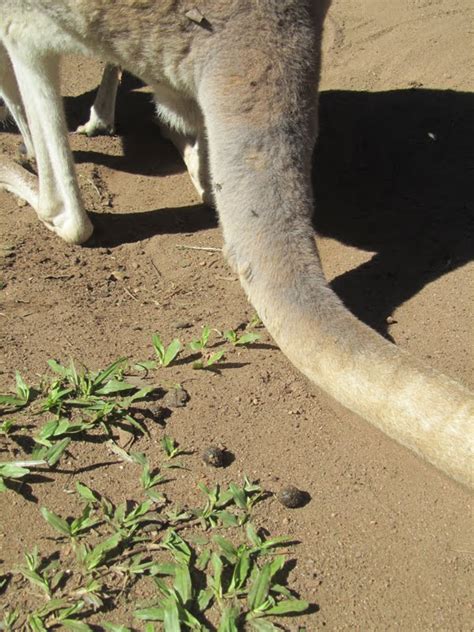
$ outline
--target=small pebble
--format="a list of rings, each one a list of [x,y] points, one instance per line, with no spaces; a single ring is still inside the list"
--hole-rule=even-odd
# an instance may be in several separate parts
[[[207,464],[213,467],[223,467],[225,463],[225,451],[215,446],[210,446],[204,450],[202,457],[203,461]]]
[[[192,327],[192,323],[184,321],[176,323],[176,328],[179,329],[187,329]]]
[[[297,508],[302,506],[306,504],[308,495],[304,492],[293,486],[289,486],[280,490],[277,494],[277,498],[279,502],[283,505],[288,508]]]

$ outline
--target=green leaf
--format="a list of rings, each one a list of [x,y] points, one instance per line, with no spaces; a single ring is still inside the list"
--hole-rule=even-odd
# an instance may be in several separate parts
[[[191,549],[187,544],[174,530],[170,530],[165,538],[162,543],[162,547],[169,549],[173,554],[176,560],[182,564],[188,565],[190,563],[191,555]]]
[[[277,556],[271,561],[270,566],[270,576],[272,579],[274,575],[283,568],[284,565],[286,560],[285,556],[282,555],[278,555],[280,556]]]
[[[230,343],[235,344],[238,338],[237,333],[233,330],[228,330],[226,331],[225,331],[223,335],[224,335],[225,339],[227,339]]]
[[[258,334],[249,332],[244,334],[236,340],[234,344],[237,345],[246,345],[251,344],[255,342],[260,339],[260,335]]]
[[[205,364],[206,367],[212,366],[214,364],[220,361],[223,356],[224,356],[225,352],[225,350],[220,350],[210,355]]]
[[[125,391],[135,390],[137,387],[122,380],[115,379],[111,379],[102,387],[96,390],[95,389],[95,394],[100,396],[103,395],[109,395],[114,394]]]
[[[127,357],[121,357],[111,364],[105,369],[101,372],[93,379],[93,385],[97,386],[104,383],[111,375],[115,375],[118,371],[120,367],[121,369],[127,360]]]
[[[111,632],[131,632],[130,629],[122,625],[107,622],[103,622],[101,625],[106,629],[104,630],[108,630]]]
[[[122,539],[122,534],[118,532],[105,540],[95,547],[85,556],[84,563],[87,570],[91,571],[101,565],[106,556],[106,554],[114,549],[118,546]]]
[[[56,530],[64,535],[69,536],[71,535],[71,530],[70,526],[67,521],[63,519],[59,516],[45,508],[46,507],[41,507],[41,513],[44,519]]]
[[[239,632],[239,628],[237,627],[240,611],[238,607],[234,606],[229,606],[224,609],[222,615],[218,629],[218,632]]]
[[[211,556],[211,550],[209,549],[204,549],[197,559],[195,565],[198,570],[205,570]]]
[[[192,595],[192,583],[190,573],[188,566],[184,565],[177,565],[175,573],[175,577],[173,585],[176,591],[180,595],[183,605],[185,605],[191,599]]]
[[[277,616],[291,614],[301,613],[305,611],[309,608],[309,602],[302,600],[292,599],[287,600],[283,600],[277,603],[275,606],[271,607],[265,611],[265,615],[270,615]]]
[[[248,523],[246,527],[246,533],[248,538],[253,545],[254,547],[259,548],[261,545],[263,541],[262,540],[258,535],[254,527],[251,523]]]
[[[223,527],[227,528],[239,526],[239,518],[235,515],[228,511],[222,510],[224,511],[218,511],[214,514],[221,522]]]
[[[246,552],[241,553],[239,558],[234,568],[231,581],[229,587],[229,592],[234,592],[242,588],[248,576],[251,564],[250,556],[248,551],[244,551]]]
[[[155,351],[162,365],[163,362],[165,351],[164,347],[159,334],[155,333],[152,337],[152,343]]]
[[[146,386],[148,387],[143,387],[130,396],[123,400],[123,406],[128,409],[132,403],[139,400],[144,399],[152,392],[156,390],[156,387],[152,386]]]
[[[149,360],[151,361],[140,361],[134,364],[134,368],[138,370],[142,370],[146,371],[150,370],[155,369],[157,365],[155,361]]]
[[[30,388],[26,384],[18,371],[16,371],[16,387],[17,393],[23,400],[25,404],[28,402],[30,395]]]
[[[71,630],[73,632],[92,632],[92,628],[90,626],[83,622],[72,619],[65,619],[60,621],[67,630]]]
[[[30,628],[31,632],[48,632],[40,617],[34,614],[32,614],[28,617],[27,622]]]
[[[279,628],[278,628],[272,623],[263,619],[255,619],[250,622],[251,628],[257,632],[278,632]]]
[[[4,420],[0,425],[0,434],[3,434],[7,436],[14,425],[14,421],[12,420]]]
[[[76,483],[76,490],[83,499],[90,503],[95,503],[100,501],[100,496],[90,488],[86,485],[78,481]]]
[[[165,434],[161,440],[161,444],[167,456],[170,457],[175,449],[176,445],[174,440]]]
[[[11,406],[16,408],[20,408],[24,406],[25,404],[24,399],[13,396],[7,395],[0,395],[0,405],[5,406]]]
[[[259,571],[253,583],[249,592],[247,601],[250,609],[252,611],[260,608],[267,598],[270,589],[271,569],[271,563],[267,562],[263,566]]]
[[[28,468],[17,465],[13,462],[8,462],[4,463],[0,463],[0,477],[16,479],[21,478],[30,473],[30,471]]]
[[[50,597],[51,592],[47,580],[40,575],[40,574],[33,570],[22,568],[20,572],[27,580],[39,587]]]
[[[235,546],[228,540],[218,535],[213,536],[213,541],[217,543],[224,553],[230,562],[234,562],[237,558],[237,550]]]
[[[181,343],[178,339],[174,339],[167,348],[163,358],[163,365],[166,367],[176,358],[179,353],[181,349]]]
[[[212,588],[206,588],[199,591],[197,598],[197,602],[198,608],[200,612],[204,612],[209,606],[213,598],[214,594]]]
[[[67,605],[66,599],[51,599],[43,606],[38,608],[34,613],[43,618],[50,614],[59,610]]]
[[[223,564],[222,560],[219,555],[213,552],[211,555],[211,562],[213,569],[212,586],[215,593],[220,599],[223,594],[222,582]]]
[[[292,541],[292,539],[286,536],[281,536],[273,538],[261,542],[258,548],[262,552],[272,548],[275,548],[279,546],[285,545]]]
[[[162,601],[164,613],[163,621],[164,625],[164,630],[167,632],[180,632],[181,630],[179,613],[177,603],[173,597],[168,597]]]
[[[134,616],[140,620],[149,621],[164,621],[164,610],[162,607],[154,606],[155,607],[150,607],[134,611]]]
[[[191,341],[188,346],[191,351],[196,352],[200,351],[202,348],[202,342],[199,340],[195,340],[197,341]]]
[[[233,483],[229,483],[229,489],[232,493],[233,498],[235,503],[239,508],[243,509],[247,509],[247,498],[244,490],[240,488]]]
[[[62,377],[66,377],[68,373],[68,369],[53,359],[51,359],[47,361],[48,366],[50,367],[52,371],[56,373]]]
[[[53,444],[48,450],[45,455],[45,459],[50,467],[54,466],[59,460],[67,448],[71,441],[71,437],[67,437],[62,440],[58,442]]]

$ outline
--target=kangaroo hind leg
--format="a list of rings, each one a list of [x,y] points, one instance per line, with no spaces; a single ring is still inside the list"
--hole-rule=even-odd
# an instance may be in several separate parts
[[[44,224],[66,241],[72,243],[83,243],[92,235],[93,227],[83,207],[71,151],[69,145],[63,106],[59,91],[59,57],[51,54],[34,53],[18,44],[9,46],[7,41],[7,46],[23,100],[32,137],[37,164],[39,180],[39,197],[36,212]]]
[[[90,116],[88,121],[76,129],[76,132],[90,136],[94,136],[104,134],[113,134],[115,127],[115,112],[117,91],[120,83],[122,72],[119,67],[111,64],[106,64],[100,84],[93,104],[90,109]]]
[[[12,66],[6,49],[0,44],[0,94],[5,104],[4,118],[8,118],[8,112],[12,116],[22,136],[26,152],[26,159],[33,158],[34,154],[33,145],[20,93]]]
[[[202,201],[207,204],[212,204],[212,196],[208,162],[207,142],[202,113],[197,103],[181,96],[174,90],[160,85],[155,92],[155,99],[160,128],[162,135],[172,142],[182,157],[194,186]]]

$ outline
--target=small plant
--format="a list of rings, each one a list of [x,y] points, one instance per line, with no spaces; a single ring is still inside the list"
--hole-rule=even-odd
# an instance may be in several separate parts
[[[246,332],[239,336],[238,332],[234,330],[228,330],[223,333],[224,338],[234,346],[246,346],[254,343],[260,339],[260,335],[256,333],[250,332]]]
[[[0,406],[9,409],[20,409],[24,407],[29,403],[32,393],[30,388],[24,381],[20,373],[16,370],[16,395],[0,395]]]
[[[194,369],[207,369],[216,364],[222,359],[225,354],[226,350],[219,350],[212,353],[202,353],[200,359],[193,362],[192,367]]]
[[[232,482],[226,490],[222,490],[219,485],[209,488],[203,483],[199,483],[198,487],[206,497],[206,502],[203,508],[193,510],[194,515],[199,519],[205,528],[214,528],[218,526],[229,527],[239,526],[245,523],[248,519],[253,506],[261,496],[261,490],[259,486],[251,483],[245,478],[244,486],[240,488]],[[242,511],[236,514],[235,512],[229,511],[229,505],[233,505]]]
[[[66,536],[74,540],[84,536],[88,531],[96,526],[100,521],[91,514],[92,508],[88,503],[84,508],[81,515],[71,521],[67,521],[56,514],[43,507],[40,510],[43,517],[51,526],[63,536]]]
[[[17,483],[31,472],[31,468],[46,464],[46,461],[42,460],[29,460],[31,461],[0,462],[0,492],[4,492],[13,487]]]
[[[201,337],[190,342],[188,346],[193,352],[202,351],[207,345],[210,337],[211,329],[207,325],[202,328]]]
[[[254,313],[246,328],[247,329],[255,328],[263,326],[263,325],[262,321],[257,313]]]
[[[114,395],[125,391],[136,390],[134,386],[123,381],[123,373],[127,360],[124,356],[116,360],[103,370],[98,372],[90,372],[86,370],[78,372],[72,360],[69,367],[63,366],[55,360],[49,360],[48,364],[52,371],[61,377],[52,383],[48,390],[47,395],[42,405],[44,411],[52,410],[60,414],[64,405],[75,406],[87,406],[95,398]]]
[[[4,492],[8,489],[5,481],[16,481],[24,477],[30,473],[30,469],[22,466],[20,466],[15,463],[0,463],[0,492]]]
[[[159,365],[163,367],[169,366],[175,359],[178,355],[181,349],[181,343],[179,339],[173,339],[171,343],[166,347],[164,345],[159,334],[155,333],[152,338],[152,342],[154,350],[158,359]]]
[[[0,425],[0,435],[5,435],[3,436],[7,438],[14,426],[14,421],[10,419],[3,421]]]
[[[5,611],[3,616],[3,620],[0,625],[0,629],[4,630],[6,632],[14,631],[14,627],[20,616],[20,612],[17,610],[12,611]]]
[[[156,491],[154,488],[165,481],[165,477],[160,473],[159,468],[152,470],[146,455],[139,453],[134,453],[130,455],[133,461],[141,465],[143,469],[140,478],[140,482],[145,493],[151,500],[157,503],[163,503],[165,499],[163,495]]]
[[[166,435],[165,434],[161,440],[161,444],[164,451],[168,458],[168,459],[172,459],[184,453],[184,450],[180,449],[178,445],[175,440]]]
[[[139,467],[139,498],[131,497],[115,502],[77,480],[74,488],[81,506],[72,514],[61,515],[43,505],[39,512],[49,527],[49,557],[42,556],[36,548],[26,555],[21,567],[0,576],[1,609],[0,630],[39,632],[56,629],[90,632],[89,618],[110,632],[130,632],[132,628],[99,619],[100,613],[111,612],[118,607],[128,607],[127,619],[130,615],[130,603],[123,600],[138,582],[150,583],[155,592],[149,602],[135,606],[135,615],[145,632],[155,632],[153,622],[159,622],[157,629],[207,631],[211,620],[218,632],[236,632],[244,629],[259,632],[278,629],[270,618],[304,611],[309,604],[296,598],[282,582],[287,573],[284,556],[279,554],[278,547],[291,545],[288,538],[265,536],[253,527],[251,521],[254,505],[264,497],[259,485],[244,477],[243,482],[232,482],[225,486],[199,483],[203,497],[199,505],[176,504],[168,497],[171,468],[184,468],[177,457],[187,453],[168,434],[161,434],[161,461],[156,467],[144,452],[128,452],[115,442],[118,432],[148,432],[141,419],[148,414],[138,406],[156,387],[135,385],[125,378],[130,365],[124,356],[97,372],[52,360],[48,363],[54,377],[43,378],[39,391],[28,387],[17,372],[16,394],[0,396],[2,412],[14,411],[15,420],[6,418],[0,426],[0,440],[16,457],[18,447],[26,446],[25,460],[0,461],[0,492],[10,490],[29,493],[36,468],[47,469],[50,476],[55,477],[54,467],[69,449],[75,462],[74,442],[90,438],[104,443],[122,460],[121,468]],[[245,346],[258,340],[257,334],[229,330],[212,349],[209,344],[212,331],[207,325],[187,347],[201,356],[192,367],[206,369],[219,362],[230,345]],[[177,338],[165,348],[158,333],[152,340],[158,360],[131,365],[141,371],[170,365],[182,350]],[[140,584],[136,594],[150,593]],[[18,434],[29,441],[18,442]],[[15,574],[24,579],[10,581]],[[157,404],[152,398],[150,413]],[[32,424],[31,415],[40,421]]]
[[[24,554],[26,564],[18,570],[32,585],[40,588],[44,592],[48,598],[51,598],[53,592],[61,580],[64,573],[60,570],[58,570],[59,564],[56,560],[46,564],[39,556],[38,548],[35,546],[32,552]]]

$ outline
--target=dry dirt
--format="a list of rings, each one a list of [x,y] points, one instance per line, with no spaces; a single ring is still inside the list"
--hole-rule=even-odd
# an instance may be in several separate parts
[[[315,156],[316,233],[325,272],[346,304],[362,319],[428,363],[474,388],[472,341],[473,269],[471,260],[474,231],[472,208],[472,93],[472,4],[466,0],[335,1],[327,25],[321,99],[321,133]],[[288,482],[310,493],[311,501],[302,509],[286,510],[272,497],[256,509],[256,521],[274,534],[287,533],[299,541],[291,584],[319,610],[298,620],[309,630],[472,630],[472,516],[468,492],[345,410],[304,380],[264,333],[261,345],[234,354],[218,374],[194,371],[185,363],[156,374],[157,383],[181,382],[190,393],[190,402],[167,419],[166,432],[195,454],[186,458],[191,469],[175,475],[172,489],[180,498],[195,497],[197,480],[225,482],[239,479],[244,471],[274,493]],[[0,193],[1,244],[13,246],[1,262],[0,320],[1,334],[0,391],[11,386],[16,368],[33,383],[45,371],[47,358],[74,359],[98,369],[123,354],[139,360],[150,356],[150,333],[159,330],[167,340],[178,333],[185,340],[198,335],[203,324],[228,330],[248,321],[254,312],[219,252],[179,249],[180,245],[221,247],[222,237],[213,211],[198,204],[195,192],[174,149],[158,134],[149,95],[129,80],[119,92],[117,135],[108,139],[70,136],[85,202],[99,231],[95,246],[67,247],[40,225],[31,210],[6,193]],[[70,479],[66,474],[34,486],[34,496],[1,495],[0,573],[18,562],[22,552],[37,544],[47,548],[49,531],[37,512],[42,504],[64,515],[75,510],[73,498],[63,492]],[[133,492],[135,484],[101,444],[77,444],[66,467],[81,480],[119,500]],[[71,130],[86,118],[101,71],[100,65],[73,58],[64,63],[64,95]],[[227,468],[210,472],[199,456],[209,443],[225,445],[236,457]],[[19,136],[11,128],[0,134],[1,151],[16,152]],[[135,445],[155,458],[163,428],[155,427],[151,439]]]

